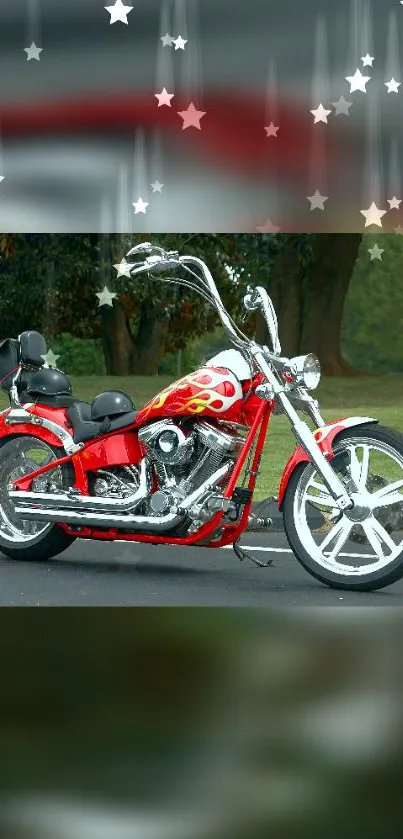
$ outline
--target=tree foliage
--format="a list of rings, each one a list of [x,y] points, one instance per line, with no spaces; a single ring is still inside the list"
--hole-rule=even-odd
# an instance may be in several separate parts
[[[3,234],[0,239],[0,320],[2,335],[14,335],[29,327],[39,329],[49,338],[68,332],[78,338],[101,338],[108,373],[122,375],[155,373],[165,353],[185,349],[191,339],[214,330],[219,322],[216,312],[191,290],[157,281],[151,281],[145,276],[118,279],[114,267],[134,245],[149,238],[164,247],[203,258],[210,267],[226,306],[235,319],[240,316],[243,294],[248,283],[264,285],[272,296],[278,313],[284,351],[296,354],[310,350],[324,356],[328,372],[344,371],[339,344],[343,307],[362,234],[154,234],[150,237],[143,234]],[[117,294],[113,307],[99,307],[96,293],[105,285]],[[252,320],[250,326],[251,333],[255,325]]]
[[[370,234],[365,236],[356,265],[346,303],[342,334],[343,349],[351,364],[364,371],[374,373],[389,371],[403,372],[403,283],[401,279],[403,264],[403,237],[393,234]],[[384,251],[380,259],[371,259],[368,250],[373,248],[375,244]]]

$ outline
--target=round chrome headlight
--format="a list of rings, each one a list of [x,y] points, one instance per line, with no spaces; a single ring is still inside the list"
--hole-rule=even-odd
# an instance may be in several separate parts
[[[321,366],[318,358],[312,353],[308,354],[308,355],[296,357],[290,360],[289,365],[289,370],[294,382],[310,390],[314,390],[319,384],[321,377]]]

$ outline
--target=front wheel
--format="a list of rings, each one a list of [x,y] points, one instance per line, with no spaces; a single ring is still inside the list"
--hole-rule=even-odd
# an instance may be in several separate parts
[[[283,504],[283,512],[286,535],[296,557],[309,573],[326,585],[343,590],[370,591],[383,588],[403,578],[403,434],[381,426],[364,426],[345,431],[338,436],[334,446],[334,459],[330,462],[354,502],[354,507],[342,513],[338,508],[316,469],[311,463],[301,464],[292,475]],[[314,507],[324,515],[324,523],[318,531],[311,528],[308,512]]]
[[[61,457],[64,453],[58,451],[41,440],[28,436],[22,436],[5,443],[0,449],[0,551],[12,559],[27,560],[45,560],[55,556],[63,551],[74,541],[75,537],[69,535],[60,527],[51,523],[45,524],[41,522],[22,520],[16,516],[13,506],[8,496],[8,491],[14,481]],[[33,491],[46,491],[49,484],[56,489],[65,489],[74,484],[74,472],[71,464],[64,464],[33,480]]]

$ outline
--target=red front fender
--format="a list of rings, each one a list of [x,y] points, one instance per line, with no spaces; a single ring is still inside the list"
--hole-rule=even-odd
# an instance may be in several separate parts
[[[334,457],[333,442],[341,432],[347,429],[370,423],[377,423],[378,420],[367,417],[351,417],[338,420],[315,431],[314,436],[319,447],[322,453],[330,460]],[[288,461],[284,470],[279,488],[278,505],[279,509],[281,509],[290,478],[294,471],[301,462],[309,462],[309,458],[302,447],[298,447]]]

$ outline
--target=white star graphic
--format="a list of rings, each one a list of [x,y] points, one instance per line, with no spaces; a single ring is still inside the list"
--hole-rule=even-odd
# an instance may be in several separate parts
[[[388,93],[395,92],[393,93],[398,93],[398,88],[400,87],[401,83],[396,81],[393,77],[389,82],[385,82],[385,85],[388,89]]]
[[[154,193],[158,192],[161,193],[164,186],[163,182],[162,184],[158,179],[153,183],[151,185],[153,192]]]
[[[59,355],[55,355],[52,350],[53,349],[48,349],[47,353],[40,357],[44,359],[45,365],[45,366],[49,368],[50,367],[56,368],[57,364],[57,360],[61,357]]]
[[[127,6],[123,4],[122,0],[117,0],[113,6],[106,6],[104,7],[108,12],[111,16],[110,24],[117,22],[122,22],[128,25],[127,17],[130,12],[133,8],[132,6]]]
[[[5,176],[0,176],[0,183],[2,183],[5,178]]]
[[[146,209],[149,205],[149,203],[148,202],[144,202],[142,198],[140,197],[137,202],[132,202],[135,212],[135,214],[141,213],[146,214]]]
[[[395,195],[392,199],[388,199],[389,207],[390,210],[395,209],[399,209],[402,201],[402,199],[397,199]]]
[[[120,263],[113,266],[117,271],[117,278],[124,276],[130,278],[131,274],[130,275],[131,269],[136,265],[133,263],[128,263],[124,257]]]
[[[277,138],[277,133],[279,130],[279,126],[275,126],[273,122],[271,122],[270,125],[265,127],[266,135],[268,137],[273,137]]]
[[[315,117],[314,124],[321,122],[327,123],[327,118],[331,111],[324,108],[321,102],[317,109],[311,110],[311,114]]]
[[[342,95],[339,100],[331,103],[335,110],[335,116],[341,115],[345,115],[349,116],[349,110],[352,106],[353,103],[348,102]]]
[[[102,291],[95,294],[99,299],[99,307],[106,305],[113,307],[113,302],[112,304],[113,299],[117,297],[117,294],[113,292],[110,292],[106,285],[105,285]]]
[[[175,45],[175,51],[179,49],[185,50],[185,45],[188,41],[184,39],[180,36],[179,35],[176,39],[172,39],[172,40]]]
[[[192,102],[185,111],[179,112],[178,111],[178,115],[183,119],[182,131],[190,127],[194,127],[201,130],[200,121],[207,112],[202,112],[197,110]]]
[[[36,46],[34,42],[32,42],[30,46],[24,49],[24,50],[27,54],[27,60],[29,61],[33,59],[40,61],[40,54],[43,50],[43,49]]]
[[[368,66],[372,67],[373,65],[374,57],[370,56],[367,51],[367,54],[361,58],[364,67],[367,66]]]
[[[175,95],[170,93],[166,90],[165,86],[159,94],[155,93],[155,97],[158,101],[158,107],[165,106],[171,107],[171,101],[170,101],[174,96]]]
[[[369,261],[373,261],[376,259],[382,261],[382,254],[384,253],[384,249],[379,248],[378,244],[374,244],[373,248],[368,249],[368,253],[369,252],[371,256],[371,260]]]
[[[256,228],[259,232],[264,233],[273,233],[273,234],[278,232],[282,229],[281,228],[276,226],[272,223],[270,219],[267,219],[265,223],[261,226]]]
[[[363,75],[359,69],[357,69],[354,75],[355,76],[345,77],[350,85],[350,93],[357,91],[361,91],[366,93],[366,84],[370,81],[371,77],[367,77]]]
[[[366,220],[365,227],[372,225],[376,225],[382,228],[381,218],[385,215],[387,211],[379,209],[373,201],[371,205],[367,210],[361,210],[360,213],[364,216]]]
[[[172,46],[173,42],[172,36],[168,33],[167,33],[159,39],[161,40],[163,46]]]
[[[325,209],[324,204],[328,199],[328,197],[322,196],[318,189],[317,189],[314,195],[310,197],[307,197],[307,199],[311,204],[310,210],[318,209],[323,210]]]

